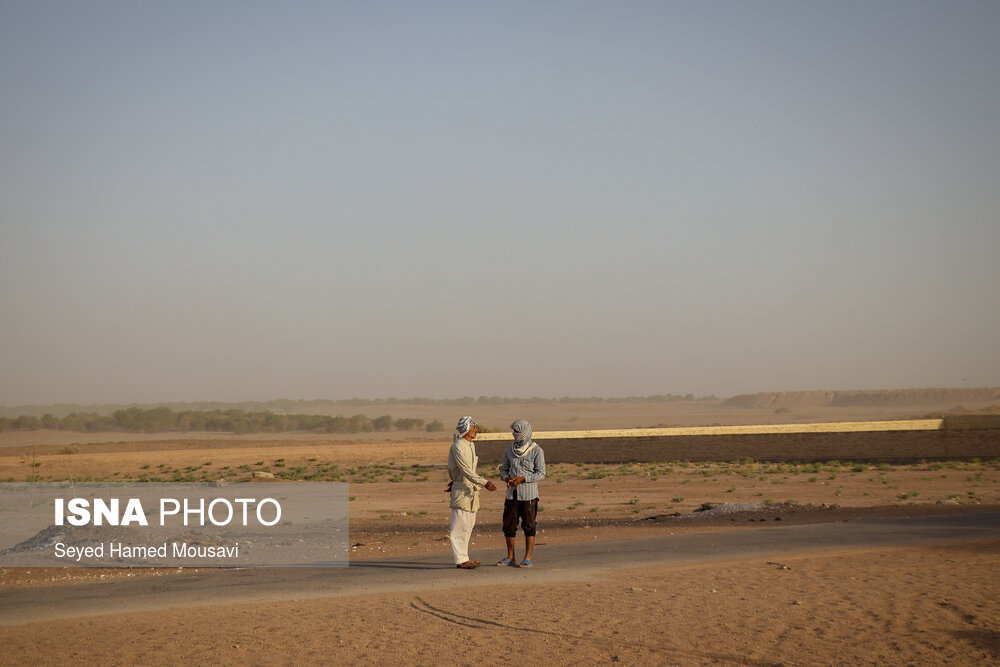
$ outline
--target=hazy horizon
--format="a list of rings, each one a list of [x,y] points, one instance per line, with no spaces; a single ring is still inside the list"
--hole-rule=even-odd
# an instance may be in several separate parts
[[[74,404],[267,401],[282,397],[370,397],[733,395],[766,391],[1000,387],[1000,76],[1000,2],[733,2],[357,3],[22,3],[0,2],[0,406]]]
[[[545,402],[559,402],[563,399],[584,404],[593,401],[613,403],[646,402],[706,402],[725,401],[739,396],[763,394],[804,394],[829,392],[837,394],[911,392],[924,390],[969,391],[996,390],[1000,387],[903,387],[899,388],[880,388],[795,390],[778,392],[764,390],[731,395],[704,395],[682,394],[667,395],[573,396],[499,396],[495,395],[465,396],[358,396],[336,399],[317,397],[283,397],[242,401],[198,400],[141,402],[135,401],[96,403],[60,403],[36,404],[0,405],[1,412],[19,408],[61,408],[76,407],[85,408],[107,406],[119,407],[132,405],[143,406],[169,405],[184,406],[230,406],[285,403],[301,404],[316,403],[333,403],[346,406],[355,404],[364,406],[379,405],[390,406],[396,404],[406,405],[413,401],[437,405],[479,403],[485,399],[485,405],[495,405],[498,398],[501,402],[522,400],[526,403]]]

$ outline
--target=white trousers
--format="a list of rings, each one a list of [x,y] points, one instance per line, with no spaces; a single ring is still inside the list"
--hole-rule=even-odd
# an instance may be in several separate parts
[[[450,540],[453,557],[456,565],[469,561],[468,547],[476,520],[476,513],[454,508],[451,510],[450,527]]]

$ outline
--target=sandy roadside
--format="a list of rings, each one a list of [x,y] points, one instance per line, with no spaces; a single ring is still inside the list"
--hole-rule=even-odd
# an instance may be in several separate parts
[[[473,664],[497,660],[521,647],[533,662],[556,664],[791,664],[985,664],[1000,657],[1000,541],[990,540],[895,548],[863,549],[786,557],[779,564],[755,558],[696,564],[664,565],[617,572],[597,581],[547,584],[541,567],[525,585],[474,587],[414,593],[185,609],[50,622],[0,628],[1,664],[308,664]]]

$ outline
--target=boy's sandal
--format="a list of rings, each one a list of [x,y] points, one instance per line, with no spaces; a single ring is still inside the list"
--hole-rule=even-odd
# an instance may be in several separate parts
[[[525,559],[520,563],[519,567],[526,568],[532,567],[532,563],[529,559]]]
[[[512,560],[506,557],[495,564],[498,566],[509,566],[512,564]]]

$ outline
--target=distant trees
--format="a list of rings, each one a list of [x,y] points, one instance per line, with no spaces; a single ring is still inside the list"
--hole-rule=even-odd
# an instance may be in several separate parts
[[[114,424],[117,428],[125,431],[150,433],[174,430],[177,422],[176,415],[170,408],[160,407],[144,410],[137,407],[133,407],[116,411],[112,416]]]
[[[375,406],[398,405],[441,406],[471,406],[533,404],[657,403],[671,401],[718,401],[716,396],[704,396],[664,394],[660,395],[609,398],[596,397],[524,398],[481,395],[477,398],[467,396],[452,399],[410,398],[327,400],[282,400],[246,403],[169,403],[152,407],[101,405],[81,406],[77,405],[25,406],[31,414],[19,414],[0,407],[0,431],[51,429],[88,432],[118,431],[133,432],[203,431],[249,433],[276,433],[290,431],[345,434],[374,432],[424,430],[431,433],[445,431],[444,425],[439,419],[428,423],[421,419],[406,418],[394,419],[388,414],[373,418],[360,414],[331,416],[305,412],[309,410],[330,411],[338,406]]]
[[[42,423],[40,418],[23,415],[13,420],[13,428],[19,430],[38,430],[42,428]]]
[[[706,396],[696,396],[690,393],[685,395],[673,394],[662,394],[643,396],[611,397],[580,397],[566,396],[555,398],[533,397],[503,397],[495,395],[482,395],[478,397],[465,396],[457,398],[433,398],[419,397],[401,398],[395,397],[372,399],[357,398],[328,401],[326,403],[339,406],[373,406],[406,404],[411,405],[459,406],[529,404],[550,404],[567,403],[571,404],[600,403],[653,403],[673,401],[716,401],[720,399],[714,395]],[[298,402],[284,400],[282,409],[291,410],[294,403],[320,404],[320,401]]]
[[[176,412],[168,407],[143,408],[130,407],[117,410],[112,415],[101,415],[94,413],[72,413],[60,419],[48,413],[41,418],[25,415],[14,418],[0,418],[0,430],[38,430],[42,428],[84,432],[119,431],[143,433],[204,431],[244,433],[271,433],[294,431],[349,434],[396,430],[412,430],[424,428],[425,420],[410,418],[394,419],[387,414],[372,419],[362,414],[356,414],[350,417],[300,414],[279,415],[272,412],[249,412],[237,409],[202,411],[190,410]],[[440,431],[445,427],[437,420],[428,431]]]
[[[372,426],[375,431],[390,431],[393,425],[393,418],[389,415],[383,415],[372,420]]]
[[[101,415],[94,413],[78,413],[74,412],[59,420],[58,430],[94,432],[111,430],[114,426],[114,421],[112,417],[108,415]]]
[[[402,418],[394,420],[394,425],[397,430],[415,430],[424,428],[425,421],[423,419],[407,418]]]

